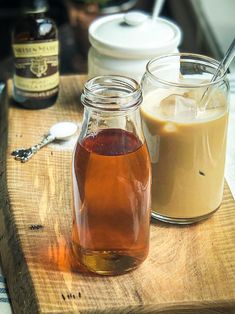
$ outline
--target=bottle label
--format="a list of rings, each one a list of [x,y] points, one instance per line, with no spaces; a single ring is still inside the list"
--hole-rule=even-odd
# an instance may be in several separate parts
[[[14,44],[13,49],[15,65],[14,86],[18,89],[17,93],[22,96],[36,98],[42,98],[49,97],[53,95],[58,92],[59,79],[58,66],[58,41],[47,41],[49,42],[42,41],[44,42],[30,43]]]

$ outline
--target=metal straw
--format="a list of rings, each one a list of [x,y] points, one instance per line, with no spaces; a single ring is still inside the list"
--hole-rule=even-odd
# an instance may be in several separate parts
[[[154,8],[153,9],[152,20],[155,20],[159,15],[161,11],[164,4],[165,0],[155,0]]]
[[[235,38],[234,38],[231,44],[226,52],[224,57],[220,63],[210,82],[215,82],[218,77],[222,71],[222,74],[226,73],[228,69],[230,64],[235,56]],[[210,88],[208,87],[201,97],[201,101],[202,105],[204,102],[204,110],[206,109],[207,101],[205,100],[208,100],[209,92]]]
[[[224,69],[224,74],[227,71],[230,64],[235,56],[235,38],[234,38],[225,55],[222,61],[221,61],[217,70],[213,76],[211,80],[211,82],[214,82],[217,78],[222,69],[223,71]]]

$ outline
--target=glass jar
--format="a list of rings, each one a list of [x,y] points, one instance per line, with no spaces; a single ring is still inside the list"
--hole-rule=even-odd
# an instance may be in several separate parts
[[[207,218],[218,209],[221,203],[223,194],[224,174],[228,112],[228,81],[224,72],[221,72],[215,82],[210,82],[219,64],[216,60],[205,56],[193,54],[171,54],[154,59],[149,62],[142,80],[143,96],[144,100],[141,109],[144,131],[150,154],[152,167],[152,216],[166,222],[183,224],[192,223]]]
[[[89,80],[85,85],[81,98],[84,108],[84,117],[81,132],[74,152],[73,161],[74,216],[72,233],[73,249],[79,261],[88,270],[103,275],[120,274],[134,269],[146,259],[149,247],[150,201],[150,182],[151,178],[150,161],[142,130],[139,108],[142,98],[140,87],[134,80],[119,76],[100,76]]]

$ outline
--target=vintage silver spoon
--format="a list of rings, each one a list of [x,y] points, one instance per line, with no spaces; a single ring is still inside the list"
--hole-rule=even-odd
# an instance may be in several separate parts
[[[71,136],[75,134],[77,130],[77,126],[75,123],[69,122],[59,122],[52,126],[49,131],[43,138],[41,142],[26,149],[23,148],[15,150],[10,154],[15,157],[15,159],[20,161],[22,162],[26,162],[43,147],[48,144],[54,141],[55,140],[68,140]]]

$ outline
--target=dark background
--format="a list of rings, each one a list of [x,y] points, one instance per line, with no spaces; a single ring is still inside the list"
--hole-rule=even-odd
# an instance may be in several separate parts
[[[76,0],[49,0],[49,11],[47,15],[55,20],[59,30],[60,48],[60,74],[77,73],[85,73],[87,70],[87,44],[84,45],[84,37],[87,41],[87,31],[77,32],[77,27],[71,20],[71,4],[77,6]],[[208,48],[199,34],[198,36],[197,22],[193,14],[192,9],[188,0],[166,0],[161,15],[175,21],[181,28],[183,32],[183,40],[179,50],[190,52],[204,53],[213,56],[213,53]],[[11,76],[13,67],[11,52],[11,32],[15,22],[20,17],[20,1],[14,0],[0,0],[0,81],[5,80]],[[151,13],[153,8],[153,0],[136,0],[136,4],[130,9],[136,9]],[[117,5],[129,0],[117,0],[112,3]],[[106,14],[102,12],[98,14]]]

